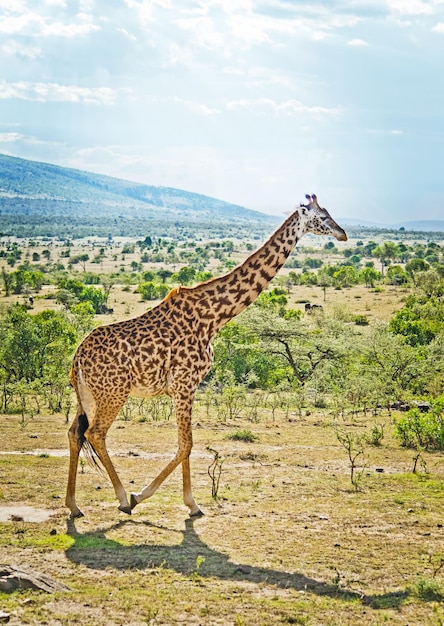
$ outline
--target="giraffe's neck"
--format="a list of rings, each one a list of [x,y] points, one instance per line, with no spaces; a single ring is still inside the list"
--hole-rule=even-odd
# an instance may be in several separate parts
[[[299,212],[295,211],[274,233],[264,244],[241,264],[225,275],[201,284],[191,289],[194,294],[199,296],[196,306],[201,319],[208,319],[209,336],[213,337],[228,321],[240,313],[254,301],[273,279],[284,263],[302,235]]]

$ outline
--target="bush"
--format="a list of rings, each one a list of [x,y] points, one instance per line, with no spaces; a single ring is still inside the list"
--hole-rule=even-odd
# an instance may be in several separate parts
[[[367,443],[376,447],[380,446],[384,437],[384,425],[380,424],[374,423],[369,433],[366,434],[365,438]]]
[[[422,413],[419,409],[415,408],[408,411],[405,417],[401,418],[396,425],[396,435],[400,441],[402,446],[416,449],[421,448],[428,450],[444,450],[444,396],[433,403],[431,410],[427,413]]]
[[[369,325],[369,320],[367,316],[362,314],[356,314],[353,319],[356,325],[364,326]]]
[[[439,582],[437,580],[428,578],[421,578],[411,587],[412,595],[424,601],[431,601],[442,602],[444,598]]]
[[[258,436],[253,433],[252,431],[248,430],[239,430],[234,433],[228,437],[230,440],[239,441],[243,441],[248,443],[252,443],[258,440]]]

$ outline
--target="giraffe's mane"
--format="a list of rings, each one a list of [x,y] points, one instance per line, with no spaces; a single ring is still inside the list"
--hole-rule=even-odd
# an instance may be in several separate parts
[[[170,291],[167,294],[162,301],[163,302],[165,302],[169,300],[180,292],[182,288],[182,285],[178,285],[180,286],[175,287]]]

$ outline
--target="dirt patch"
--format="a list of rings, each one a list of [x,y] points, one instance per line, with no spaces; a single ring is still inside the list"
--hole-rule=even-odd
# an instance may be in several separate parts
[[[9,506],[0,506],[0,522],[17,521],[31,522],[40,523],[48,521],[55,512],[43,509],[39,509],[31,506],[9,505]]]

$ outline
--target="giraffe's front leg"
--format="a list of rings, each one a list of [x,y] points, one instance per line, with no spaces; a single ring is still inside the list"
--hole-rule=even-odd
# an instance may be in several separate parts
[[[189,455],[182,463],[183,487],[183,498],[185,505],[189,507],[190,513],[190,517],[198,517],[204,515],[203,511],[200,508],[194,499],[192,492],[191,486],[190,465]]]
[[[178,465],[182,463],[183,481],[183,494],[184,502],[189,508],[191,516],[195,516],[202,515],[202,512],[192,496],[189,459],[193,443],[192,437],[191,416],[194,394],[190,395],[189,393],[178,394],[174,396],[175,407],[178,430],[178,450],[175,456],[153,481],[139,493],[131,493],[130,500],[131,508],[133,508],[145,499],[153,495],[156,490]]]

